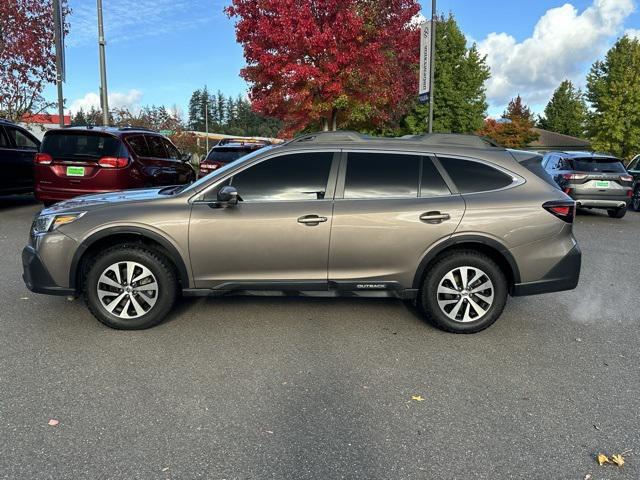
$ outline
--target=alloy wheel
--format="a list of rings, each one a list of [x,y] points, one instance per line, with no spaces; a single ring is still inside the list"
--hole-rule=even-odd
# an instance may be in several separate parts
[[[150,270],[140,263],[130,261],[116,262],[104,270],[98,279],[97,288],[98,297],[103,308],[111,314],[123,319],[132,319],[140,317],[148,313],[153,307],[158,299],[159,287],[156,278]]]
[[[493,283],[485,272],[476,267],[462,266],[449,271],[439,282],[437,290],[437,301],[440,308],[447,317],[457,322],[467,323],[479,320],[487,314],[493,303],[495,291]]]

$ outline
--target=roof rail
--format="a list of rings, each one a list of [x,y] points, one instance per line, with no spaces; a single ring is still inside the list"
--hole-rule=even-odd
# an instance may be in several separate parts
[[[366,137],[357,132],[351,131],[335,131],[331,132],[319,132],[308,134],[304,134],[295,138],[289,142],[290,144],[299,143],[321,143],[344,142],[346,141],[359,142],[365,141]]]
[[[360,143],[370,141],[400,141],[415,142],[433,146],[456,146],[483,149],[504,148],[492,140],[487,138],[475,135],[444,133],[435,133],[419,135],[408,135],[401,137],[374,137],[362,134],[352,131],[336,131],[334,132],[321,132],[302,135],[291,140],[288,144],[305,143],[323,143],[346,142],[356,142]]]
[[[142,131],[155,132],[157,131],[146,127],[139,127],[128,125],[130,126],[119,127],[115,127],[119,129],[117,130],[124,131],[131,131],[129,130],[138,131]]]
[[[505,148],[494,141],[488,138],[480,136],[467,134],[441,133],[430,133],[432,134],[412,135],[401,137],[403,139],[415,141],[429,145],[436,146],[459,146],[477,148]]]

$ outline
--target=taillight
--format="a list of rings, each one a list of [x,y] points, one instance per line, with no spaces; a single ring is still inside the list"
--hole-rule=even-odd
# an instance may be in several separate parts
[[[630,175],[622,175],[619,179],[625,182],[631,182],[633,181],[633,177]]]
[[[200,169],[207,172],[208,173],[217,169],[225,165],[224,163],[216,161],[212,162],[204,162],[200,164]]]
[[[563,174],[562,177],[566,180],[577,180],[575,181],[583,180],[587,178],[588,174]]]
[[[129,159],[125,157],[103,157],[98,161],[98,165],[104,168],[122,168],[126,167],[129,163]]]
[[[53,160],[52,156],[46,153],[37,153],[35,156],[35,162],[36,164],[45,165],[50,165],[53,161]]]
[[[550,201],[543,204],[543,208],[552,214],[564,221],[568,223],[573,223],[575,217],[576,211],[576,207],[575,202],[571,201]]]
[[[570,195],[572,191],[572,188],[564,188],[563,191],[565,194]]]
[[[627,193],[627,195],[629,198],[633,198],[634,194],[633,190],[629,190]]]

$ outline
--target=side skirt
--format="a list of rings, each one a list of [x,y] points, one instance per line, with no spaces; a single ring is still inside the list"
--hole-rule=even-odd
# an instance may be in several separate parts
[[[410,300],[417,298],[418,289],[406,289],[396,282],[331,282],[327,283],[321,282],[232,282],[224,283],[213,289],[183,289],[183,295],[195,297],[212,296],[267,296],[272,297],[285,296],[330,298],[347,297],[376,298],[395,298]]]

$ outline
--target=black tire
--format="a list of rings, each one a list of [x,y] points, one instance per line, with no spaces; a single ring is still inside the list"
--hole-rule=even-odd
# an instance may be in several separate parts
[[[144,246],[124,245],[119,245],[110,248],[97,256],[89,268],[84,283],[84,298],[89,309],[99,321],[112,328],[122,330],[139,330],[149,328],[161,323],[172,308],[177,295],[178,285],[174,269],[170,262],[160,253]],[[121,262],[134,262],[147,268],[154,275],[157,285],[157,291],[155,297],[155,302],[145,314],[135,318],[124,319],[119,316],[109,312],[99,299],[98,292],[98,281],[103,273],[111,266]],[[122,301],[122,311],[127,305],[125,296]],[[140,293],[136,298],[140,301]],[[129,308],[133,308],[132,304]]]
[[[607,210],[609,217],[619,219],[623,218],[626,215],[627,211],[627,207],[623,207],[621,208],[611,209]]]
[[[445,254],[433,264],[424,278],[418,299],[418,306],[429,322],[439,329],[453,333],[469,334],[478,332],[491,326],[500,316],[506,303],[508,290],[508,284],[504,273],[498,265],[488,256],[473,250],[461,250]],[[448,273],[460,267],[470,267],[480,270],[493,283],[493,299],[485,314],[478,319],[464,322],[450,318],[442,309],[438,303],[438,287]],[[469,308],[463,301],[461,310]],[[477,296],[470,295],[473,299],[478,300]],[[448,313],[453,313],[451,308]],[[477,281],[472,284],[478,285]]]
[[[631,207],[634,211],[639,212],[640,212],[640,187],[636,187],[633,198],[631,203]]]

